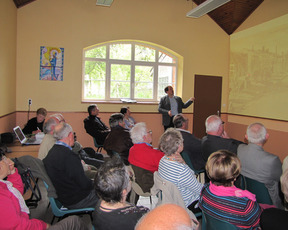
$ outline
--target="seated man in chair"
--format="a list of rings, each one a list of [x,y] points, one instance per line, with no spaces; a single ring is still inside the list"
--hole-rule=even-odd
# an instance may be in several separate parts
[[[111,130],[110,134],[106,137],[103,148],[107,151],[108,155],[112,157],[114,153],[119,154],[125,165],[129,165],[128,158],[130,148],[133,146],[132,140],[131,140],[129,132],[127,129],[125,129],[124,115],[120,113],[116,113],[111,115],[109,119],[109,123]]]
[[[86,132],[94,138],[95,138],[97,142],[99,145],[103,145],[103,144],[106,138],[110,131],[108,128],[101,120],[98,116],[99,112],[99,110],[96,104],[93,104],[88,107],[88,111],[89,115],[88,117],[84,119],[84,125]]]
[[[93,188],[92,181],[85,175],[81,160],[72,150],[71,146],[75,145],[74,144],[74,134],[72,128],[68,123],[62,122],[56,126],[54,132],[54,136],[57,140],[57,141],[48,153],[48,154],[43,160],[46,171],[54,186],[59,200],[65,207],[73,209],[80,208],[86,208],[90,207],[94,208],[98,200],[98,198]]]

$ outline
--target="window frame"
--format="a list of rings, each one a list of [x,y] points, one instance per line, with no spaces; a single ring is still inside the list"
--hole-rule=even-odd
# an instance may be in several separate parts
[[[111,41],[109,42],[96,44],[83,49],[82,66],[82,102],[97,102],[101,101],[106,102],[121,102],[121,99],[130,99],[135,100],[139,103],[158,103],[161,97],[165,95],[163,87],[163,93],[158,97],[158,92],[159,66],[171,66],[174,73],[174,76],[172,73],[172,81],[166,84],[168,85],[172,85],[176,93],[178,77],[179,57],[168,50],[160,47],[154,44],[148,43],[142,41],[122,40],[117,41]],[[84,97],[85,83],[85,61],[98,61],[106,63],[105,90],[105,99],[97,98],[93,98],[89,99]],[[110,97],[111,83],[111,64],[130,65],[130,92],[131,98],[114,98]],[[135,66],[150,66],[154,69],[153,80],[153,95],[152,99],[135,98]],[[131,60],[114,59],[110,58],[110,45],[114,44],[131,44]],[[155,61],[135,61],[135,45],[144,46],[155,50]],[[105,58],[97,58],[85,57],[85,52],[102,46],[106,46],[106,54]],[[169,63],[167,62],[159,62],[159,53],[161,52],[171,57],[174,62]]]

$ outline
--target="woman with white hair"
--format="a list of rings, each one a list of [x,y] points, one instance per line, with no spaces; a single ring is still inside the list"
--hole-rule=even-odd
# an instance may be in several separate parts
[[[183,139],[181,133],[173,128],[170,128],[165,131],[165,133],[161,136],[159,145],[161,150],[166,154],[160,161],[158,170],[160,177],[175,184],[179,190],[181,194],[186,207],[193,212],[196,212],[200,210],[196,206],[200,197],[201,190],[203,186],[202,184],[198,182],[193,171],[186,165],[184,161],[180,162],[181,156],[180,154],[183,150]]]

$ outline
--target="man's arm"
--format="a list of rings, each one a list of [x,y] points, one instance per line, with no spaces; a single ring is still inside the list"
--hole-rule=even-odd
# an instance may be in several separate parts
[[[180,97],[182,104],[182,108],[184,108],[184,109],[189,107],[194,101],[195,98],[191,98],[185,103],[184,104],[182,100]]]
[[[276,181],[280,181],[280,177],[282,174],[282,164],[278,156],[273,156],[272,160],[271,165],[270,175],[272,179]]]

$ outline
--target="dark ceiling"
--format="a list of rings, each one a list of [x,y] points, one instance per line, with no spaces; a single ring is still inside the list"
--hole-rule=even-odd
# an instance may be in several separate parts
[[[214,10],[207,14],[229,35],[232,34],[252,13],[264,0],[231,0],[231,1]],[[37,0],[13,0],[17,8],[23,7],[23,6]],[[191,0],[198,5],[206,1],[204,0]],[[193,20],[198,20],[196,19],[190,19]],[[188,13],[189,9],[187,9]]]

